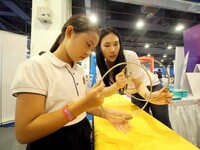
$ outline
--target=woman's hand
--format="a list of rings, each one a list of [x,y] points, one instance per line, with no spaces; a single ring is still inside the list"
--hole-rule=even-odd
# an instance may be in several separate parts
[[[125,117],[131,118],[132,116],[130,114],[116,110],[106,109],[107,112],[106,117],[109,122],[116,128],[116,130],[122,131],[122,132],[126,133],[131,130],[132,126],[130,122],[124,118],[127,118]]]
[[[123,70],[115,76],[117,86],[119,89],[124,88],[124,87],[127,83],[127,80],[124,73],[124,70]]]
[[[99,106],[103,104],[104,98],[104,94],[103,92],[104,86],[101,85],[101,81],[102,82],[100,79],[97,83],[96,81],[96,84],[87,92],[85,97],[87,102],[86,103],[87,107],[90,108]]]
[[[158,91],[152,92],[150,103],[152,103],[158,105],[171,104],[172,102],[171,103],[173,95],[173,94],[169,92],[167,87],[164,86],[163,88]],[[148,98],[147,99],[148,101]]]

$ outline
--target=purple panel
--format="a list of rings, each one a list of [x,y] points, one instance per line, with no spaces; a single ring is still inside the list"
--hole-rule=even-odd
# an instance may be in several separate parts
[[[200,64],[200,24],[199,24],[195,26],[186,30],[186,32],[185,30],[183,34],[184,42],[184,47],[185,53],[186,55],[189,50],[189,55],[187,68],[187,72],[193,72],[194,68],[196,64]]]

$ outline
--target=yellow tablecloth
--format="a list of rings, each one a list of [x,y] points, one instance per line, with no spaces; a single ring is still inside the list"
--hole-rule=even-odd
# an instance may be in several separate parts
[[[126,134],[121,131],[117,131],[107,120],[97,117],[94,117],[94,142],[95,150],[199,150],[198,148],[180,136],[172,130],[160,122],[155,119],[147,113],[142,111],[137,115],[130,121],[133,126],[130,132],[126,133]],[[124,97],[120,95],[116,94],[110,97],[105,98],[104,107],[110,107],[128,112],[132,114],[140,108],[134,105]]]

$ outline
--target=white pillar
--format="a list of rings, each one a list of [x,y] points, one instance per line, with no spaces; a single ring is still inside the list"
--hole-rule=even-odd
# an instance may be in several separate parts
[[[174,84],[174,88],[179,89],[180,89],[180,85],[182,77],[183,70],[184,58],[184,47],[176,47],[175,54],[174,70],[175,80]]]
[[[71,16],[72,12],[72,4],[71,0],[33,0],[32,3],[32,11],[31,30],[31,44],[30,51],[31,55],[29,56],[39,55],[37,54],[41,51],[49,51],[51,47],[55,41],[58,35],[60,34],[62,26],[63,26],[67,19]],[[52,12],[52,23],[46,23],[42,22],[37,19],[37,11],[38,7],[44,7],[50,9]]]
[[[170,65],[168,65],[166,69],[166,71],[168,72],[169,78],[170,76]],[[166,72],[166,76],[167,78],[167,74]]]

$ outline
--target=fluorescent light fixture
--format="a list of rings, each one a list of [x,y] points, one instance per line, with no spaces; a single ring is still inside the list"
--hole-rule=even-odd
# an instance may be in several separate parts
[[[139,29],[143,27],[144,25],[144,21],[140,20],[138,20],[137,24],[136,22],[136,27]]]
[[[91,15],[90,17],[90,21],[93,23],[96,23],[97,21],[97,17],[95,15]]]
[[[170,45],[166,48],[171,49],[172,49],[172,46]]]
[[[175,29],[177,31],[182,31],[184,29],[184,25],[182,24],[178,24]]]
[[[145,44],[145,48],[149,48],[149,44]]]

